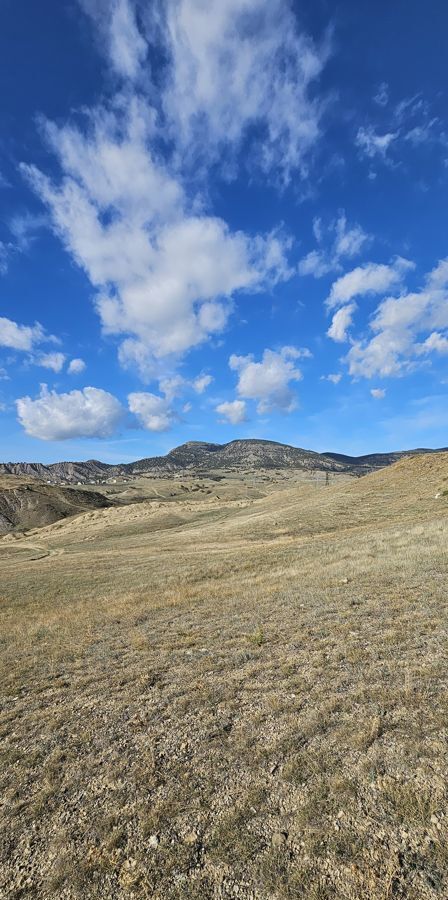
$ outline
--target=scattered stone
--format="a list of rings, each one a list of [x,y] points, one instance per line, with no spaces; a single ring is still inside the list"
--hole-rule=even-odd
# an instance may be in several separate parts
[[[271,842],[274,848],[278,848],[282,846],[286,843],[288,837],[288,833],[284,831],[278,831],[273,834]]]
[[[149,837],[148,844],[148,846],[152,849],[157,849],[158,846],[160,841],[158,835],[154,834]]]
[[[192,831],[187,832],[187,833],[184,838],[185,843],[192,845],[192,844],[196,843],[199,838],[199,836],[198,832],[194,829],[190,830]]]

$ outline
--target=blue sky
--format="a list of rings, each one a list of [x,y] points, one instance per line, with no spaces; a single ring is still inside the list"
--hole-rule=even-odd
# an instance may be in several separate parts
[[[2,0],[0,26],[0,460],[43,460],[98,458],[113,462],[163,453],[186,440],[228,441],[240,437],[268,438],[314,449],[354,453],[448,444],[448,238],[446,224],[448,153],[446,36],[448,8],[439,0],[427,7],[416,0],[343,0],[208,0],[60,0]]]

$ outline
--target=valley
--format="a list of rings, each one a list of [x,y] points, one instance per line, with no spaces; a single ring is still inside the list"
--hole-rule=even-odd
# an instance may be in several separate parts
[[[282,471],[165,478],[142,477],[106,486],[108,506],[0,538],[2,823],[0,890],[7,896],[145,898],[333,898],[379,900],[389,896],[428,900],[442,896],[448,872],[447,825],[446,613],[448,510],[448,453],[408,457],[365,477]]]

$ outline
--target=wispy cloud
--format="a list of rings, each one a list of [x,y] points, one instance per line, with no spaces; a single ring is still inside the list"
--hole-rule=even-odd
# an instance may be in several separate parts
[[[313,224],[313,230],[319,249],[312,251],[299,261],[299,274],[304,275],[311,275],[316,278],[320,278],[332,272],[342,271],[343,260],[356,257],[370,241],[370,237],[357,223],[349,225],[344,211],[342,210],[336,219],[325,228],[320,218],[315,218]]]

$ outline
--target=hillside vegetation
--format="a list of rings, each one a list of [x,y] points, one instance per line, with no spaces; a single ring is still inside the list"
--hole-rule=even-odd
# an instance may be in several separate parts
[[[146,500],[90,511],[21,536],[9,535],[0,540],[0,582],[2,662],[0,894],[13,898],[154,898],[160,900],[239,898],[246,900],[341,900],[433,900],[445,897],[448,874],[447,800],[448,746],[446,647],[448,500],[448,452],[408,458],[362,479],[255,482],[245,478],[186,483],[171,494],[168,483],[148,479]]]

